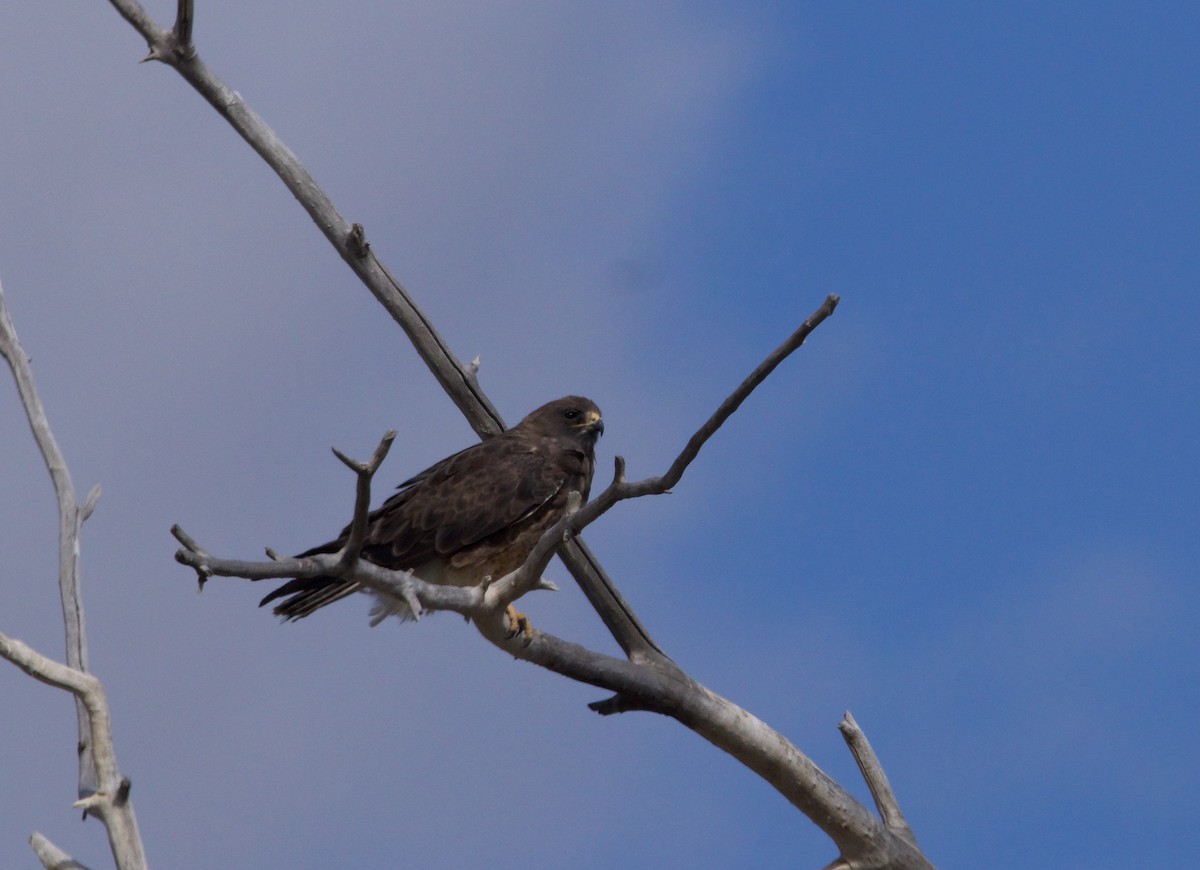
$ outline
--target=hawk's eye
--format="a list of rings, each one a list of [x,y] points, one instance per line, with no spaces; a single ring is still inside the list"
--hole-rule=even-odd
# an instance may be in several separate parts
[[[569,420],[574,420],[579,416],[580,412],[575,409],[571,409],[564,412],[564,417]]]

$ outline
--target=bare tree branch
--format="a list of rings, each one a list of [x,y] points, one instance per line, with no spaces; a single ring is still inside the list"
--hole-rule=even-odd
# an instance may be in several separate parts
[[[374,255],[363,230],[345,219],[296,156],[253,109],[206,66],[191,44],[181,45],[176,31],[160,27],[137,0],[111,0],[112,5],[146,40],[150,50],[146,60],[157,60],[173,67],[197,91],[273,169],[337,251],[409,337],[431,372],[481,436],[497,435],[504,427],[502,418],[475,383],[466,365],[460,362],[403,286]]]
[[[358,462],[350,459],[334,447],[333,451],[338,459],[357,474],[356,500],[354,514],[346,544],[343,548],[343,561],[347,566],[355,560],[365,541],[368,528],[371,497],[371,482],[375,473],[388,453],[396,435],[395,430],[389,430],[384,436],[371,458],[366,462]]]
[[[580,538],[562,543],[558,552],[628,658],[620,659],[596,653],[535,630],[529,638],[513,638],[502,614],[487,605],[487,588],[432,587],[409,574],[389,572],[358,559],[347,547],[354,564],[339,565],[346,553],[264,563],[246,563],[212,559],[176,527],[175,535],[185,546],[175,557],[196,569],[202,583],[207,576],[292,577],[337,573],[377,590],[416,596],[423,606],[468,613],[487,639],[522,659],[617,693],[595,708],[604,713],[643,708],[670,715],[755,770],[819,825],[840,848],[843,862],[858,868],[931,868],[915,846],[897,836],[781,736],[747,712],[695,683],[664,655]],[[109,0],[150,44],[149,58],[172,65],[273,168],[349,266],[401,326],[439,383],[483,438],[503,430],[503,422],[478,385],[477,365],[462,365],[398,281],[377,258],[360,224],[349,224],[292,153],[251,109],[204,65],[190,44],[181,47],[181,27],[169,32],[155,24],[135,0]],[[706,442],[758,384],[832,312],[838,300],[833,296],[745,380],[691,439],[664,476],[632,485],[625,483],[620,463],[614,484],[594,502],[569,518],[570,527],[552,530],[559,536],[582,528],[623,498],[665,491],[675,484]],[[520,577],[503,579],[498,588],[506,595],[523,587],[533,569],[522,566]]]
[[[563,517],[543,533],[523,564],[509,574],[488,586],[488,593],[498,602],[502,602],[506,605],[514,601],[526,592],[536,588],[549,588],[553,585],[541,577],[556,549],[571,533],[572,520],[579,510],[582,503],[579,491],[573,491],[568,494],[568,500]]]
[[[77,807],[96,816],[105,826],[116,865],[123,870],[142,870],[146,863],[132,804],[128,799],[128,780],[120,775],[116,761],[106,698],[100,680],[88,673],[86,635],[79,578],[79,535],[83,523],[95,508],[101,489],[94,486],[82,507],[78,502],[67,465],[54,437],[36,389],[28,359],[20,343],[0,285],[0,352],[12,372],[25,413],[54,485],[58,501],[60,521],[59,550],[59,585],[66,640],[67,665],[61,664],[0,633],[0,655],[39,680],[72,693],[76,700],[78,732],[79,778]]]
[[[114,860],[119,870],[143,870],[147,865],[131,802],[128,797],[129,780],[120,775],[114,751],[107,700],[101,682],[94,676],[55,661],[37,652],[22,642],[0,633],[0,656],[41,682],[72,693],[86,710],[90,729],[89,742],[93,745],[98,788],[76,801],[74,805],[99,819],[107,829]]]
[[[18,393],[34,437],[53,482],[59,510],[59,589],[65,629],[67,665],[77,670],[88,671],[86,631],[80,587],[79,560],[79,535],[82,524],[94,508],[99,496],[99,487],[93,488],[84,507],[80,509],[67,464],[55,439],[36,389],[28,358],[21,345],[0,285],[0,356],[4,357],[15,380]],[[96,789],[96,779],[86,714],[82,705],[77,703],[79,774],[78,794],[82,798]]]
[[[830,294],[819,308],[787,339],[766,357],[746,379],[725,399],[714,413],[692,437],[668,470],[661,478],[644,481],[632,487],[633,492],[625,497],[647,493],[665,492],[677,483],[690,463],[694,460],[705,443],[781,362],[802,345],[811,332],[833,313],[840,300],[838,296]]]

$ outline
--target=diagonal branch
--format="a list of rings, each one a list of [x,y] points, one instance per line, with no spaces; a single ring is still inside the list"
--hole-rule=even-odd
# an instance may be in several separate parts
[[[603,655],[535,629],[529,639],[511,637],[503,620],[495,616],[474,620],[481,635],[513,656],[570,678],[615,692],[614,700],[590,705],[602,714],[642,709],[671,717],[758,774],[826,833],[840,849],[842,858],[834,864],[846,868],[890,868],[910,870],[935,870],[912,839],[885,825],[785,737],[741,707],[707,689],[670,662],[636,662]]]
[[[635,494],[655,494],[667,491],[677,483],[690,463],[694,460],[705,443],[781,362],[802,345],[812,331],[833,313],[841,298],[836,295],[830,294],[819,308],[786,340],[770,354],[756,368],[722,403],[714,413],[692,437],[668,470],[661,478],[648,480],[634,486]]]
[[[159,26],[137,0],[109,0],[119,13],[145,38],[150,48],[147,59],[160,61],[173,67],[235,130],[276,173],[347,264],[404,331],[425,364],[480,437],[489,437],[504,430],[503,419],[480,387],[473,365],[461,363],[403,286],[377,257],[360,225],[348,222],[290,149],[243,99],[206,67],[191,44],[180,46],[175,32]],[[588,599],[627,655],[662,658],[663,654],[584,542],[580,538],[561,547],[559,554]]]
[[[513,571],[488,586],[488,595],[498,603],[509,604],[533,588],[554,586],[540,577],[546,568],[558,545],[570,538],[573,518],[578,512],[582,503],[579,491],[573,491],[568,494],[567,504],[563,516],[554,524],[544,531],[523,564]]]
[[[686,470],[704,445],[745,400],[787,356],[802,345],[810,333],[834,312],[840,297],[830,294],[819,308],[784,342],[767,357],[718,408],[702,426],[694,433],[665,474],[629,484],[625,478],[625,462],[622,456],[616,456],[613,481],[602,493],[582,508],[574,517],[570,525],[570,532],[577,534],[622,500],[666,493],[679,482]]]
[[[625,652],[634,660],[669,661],[668,657],[652,639],[578,535],[588,525],[623,499],[667,492],[676,484],[707,441],[771,372],[807,339],[808,335],[833,313],[840,298],[831,294],[817,310],[784,342],[767,357],[718,408],[692,437],[664,475],[632,484],[625,482],[625,464],[622,457],[616,457],[614,479],[607,489],[581,509],[570,525],[575,539],[564,544],[559,552],[591,603]]]
[[[146,40],[150,50],[146,60],[157,60],[174,68],[234,129],[276,173],[347,264],[405,332],[430,371],[480,435],[486,437],[504,430],[502,418],[481,390],[468,366],[461,363],[402,285],[374,254],[361,226],[350,224],[292,151],[245,101],[208,68],[190,43],[181,47],[174,31],[160,27],[137,0],[109,0],[116,9]]]

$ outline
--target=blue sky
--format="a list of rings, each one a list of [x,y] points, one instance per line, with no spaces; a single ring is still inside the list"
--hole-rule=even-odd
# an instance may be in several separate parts
[[[1034,3],[570,4],[200,4],[199,53],[275,127],[422,305],[461,358],[482,357],[481,382],[510,421],[558,394],[587,393],[606,411],[601,468],[621,453],[635,478],[658,473],[727,392],[832,291],[840,309],[708,445],[673,495],[621,506],[586,536],[660,644],[698,679],[766,720],[867,801],[835,723],[850,708],[873,741],[921,843],[937,866],[1111,868],[1200,864],[1190,795],[1198,770],[1198,435],[1200,15],[1190,4]],[[254,606],[264,590],[228,580],[198,596],[167,531],[177,521],[215,553],[252,558],[265,546],[292,552],[326,539],[348,519],[353,485],[328,446],[365,457],[388,427],[400,432],[381,477],[398,481],[473,438],[396,328],[343,266],[271,173],[170,69],[142,64],[138,37],[104,2],[54,9],[22,0],[0,8],[0,276],[78,490],[105,487],[82,544],[93,667],[111,692],[117,740],[152,864],[164,867],[824,867],[834,847],[765,784],[674,722],[639,714],[600,719],[584,706],[601,693],[504,658],[454,616],[368,629],[366,601],[348,601],[299,625],[281,626]],[[71,703],[11,668],[0,670],[0,867],[34,866],[24,839],[36,828],[91,866],[107,866],[103,834],[75,813]],[[11,387],[0,387],[0,630],[58,654],[53,501]],[[561,592],[525,601],[538,627],[607,650],[613,646],[559,565]]]

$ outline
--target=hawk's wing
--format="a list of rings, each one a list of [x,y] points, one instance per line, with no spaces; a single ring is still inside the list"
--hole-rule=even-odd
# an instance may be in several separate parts
[[[407,569],[436,557],[447,558],[529,518],[558,494],[570,475],[561,457],[547,455],[545,448],[522,439],[499,436],[452,455],[408,481],[372,515],[364,555],[387,568]]]

